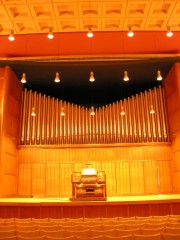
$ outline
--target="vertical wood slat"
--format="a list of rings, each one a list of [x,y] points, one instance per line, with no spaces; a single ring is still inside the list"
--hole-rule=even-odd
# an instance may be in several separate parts
[[[92,143],[140,142],[153,141],[166,141],[169,139],[168,132],[168,125],[166,107],[165,103],[163,89],[159,87],[144,93],[136,94],[136,95],[112,104],[104,106],[95,110],[95,116],[90,116],[90,109],[64,102],[58,100],[45,95],[38,94],[35,92],[24,90],[23,97],[21,120],[21,144],[69,144]],[[32,106],[36,109],[37,116],[34,118],[31,117]],[[150,107],[152,103],[156,113],[154,115],[150,114]],[[61,109],[64,108],[65,113],[64,117],[60,116]],[[125,115],[120,115],[122,108],[125,110]]]

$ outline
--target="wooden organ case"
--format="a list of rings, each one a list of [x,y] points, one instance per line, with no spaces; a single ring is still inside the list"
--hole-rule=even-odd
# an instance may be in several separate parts
[[[80,200],[85,200],[89,201],[98,200],[106,200],[106,175],[105,171],[98,171],[98,172],[93,168],[85,168],[80,172],[72,172],[71,176],[72,186],[72,196],[71,200],[77,201]]]

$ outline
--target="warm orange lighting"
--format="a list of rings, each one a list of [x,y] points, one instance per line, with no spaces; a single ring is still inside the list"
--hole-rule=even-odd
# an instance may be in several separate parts
[[[87,34],[87,37],[92,38],[94,35],[91,29],[90,28]]]
[[[64,106],[63,108],[62,106],[61,113],[60,115],[63,117],[65,116]]]
[[[26,74],[24,73],[22,74],[21,83],[26,83]]]
[[[95,115],[94,107],[92,106],[91,108],[90,115],[93,116]]]
[[[166,36],[168,37],[172,37],[173,36],[173,32],[170,30],[170,26],[167,26],[167,31]]]
[[[56,83],[60,82],[60,80],[59,73],[57,71],[55,77],[54,82],[56,82]]]
[[[124,107],[122,106],[121,105],[121,110],[120,115],[123,116],[125,115]]]
[[[90,72],[90,76],[89,80],[90,82],[94,82],[95,80],[93,71]]]
[[[123,80],[125,81],[129,81],[129,79],[127,71],[124,71],[124,76]]]
[[[157,80],[160,81],[163,79],[161,73],[159,69],[157,72]]]
[[[34,117],[36,116],[35,108],[33,106],[32,109],[31,116]]]
[[[54,37],[52,30],[52,27],[51,29],[50,27],[49,32],[47,36],[49,39],[53,39]]]
[[[132,28],[129,24],[128,30],[128,34],[127,32],[128,37],[133,37],[134,35],[134,31],[133,33]]]
[[[154,114],[155,112],[155,111],[152,104],[151,103],[150,110],[150,114]]]
[[[11,41],[14,41],[15,39],[14,34],[14,30],[11,30],[11,32],[8,38],[10,42]]]

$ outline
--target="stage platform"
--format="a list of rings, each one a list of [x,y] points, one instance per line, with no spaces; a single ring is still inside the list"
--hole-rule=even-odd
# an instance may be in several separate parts
[[[131,196],[107,197],[107,201],[71,201],[70,198],[60,198],[52,197],[46,198],[40,197],[18,198],[0,198],[0,218],[27,218],[31,217],[36,218],[85,218],[89,217],[93,218],[100,217],[113,217],[118,216],[122,217],[141,216],[148,216],[152,215],[156,216],[169,215],[180,215],[180,194],[161,194],[159,195]]]

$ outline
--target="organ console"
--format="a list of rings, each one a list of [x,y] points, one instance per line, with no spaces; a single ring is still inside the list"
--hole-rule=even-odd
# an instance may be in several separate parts
[[[106,200],[106,175],[105,171],[97,171],[93,168],[89,167],[91,168],[85,168],[80,172],[72,172],[71,176],[72,188],[72,198],[69,199],[73,201],[84,200],[92,201],[90,200]]]

